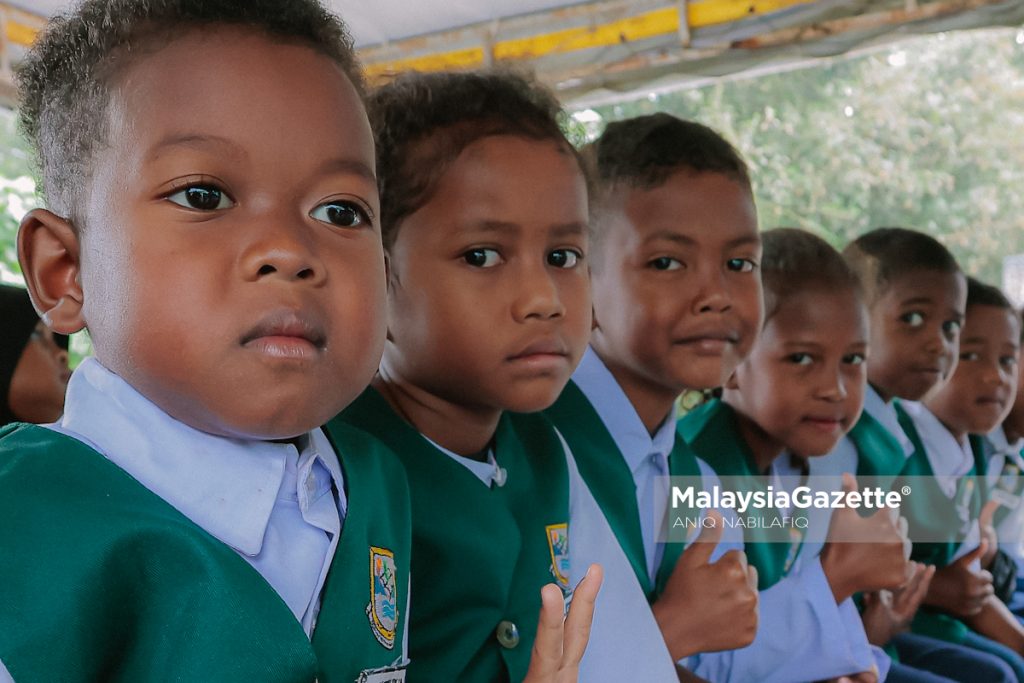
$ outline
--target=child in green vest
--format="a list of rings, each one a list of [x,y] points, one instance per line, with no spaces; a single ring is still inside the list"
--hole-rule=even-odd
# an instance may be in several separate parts
[[[18,74],[22,125],[38,156],[46,205],[23,218],[17,242],[20,262],[41,319],[62,335],[88,328],[97,356],[82,363],[70,380],[64,416],[53,425],[8,425],[0,435],[0,680],[35,681],[403,681],[410,542],[408,493],[401,467],[380,445],[355,430],[322,431],[319,426],[363,391],[375,371],[384,341],[385,269],[379,230],[372,136],[361,100],[362,77],[343,23],[314,1],[89,0],[48,24]]]
[[[928,457],[916,439],[913,423],[899,401],[919,401],[950,378],[956,366],[967,291],[966,280],[954,258],[938,241],[920,232],[902,228],[878,228],[858,237],[842,253],[860,279],[870,315],[870,360],[868,364],[868,407],[901,443],[907,456],[902,473],[909,476],[931,474]],[[956,617],[973,618],[992,594],[991,576],[973,561],[982,549],[954,542],[947,513],[954,511],[937,487],[925,485],[921,478],[922,488],[906,499],[903,512],[910,524],[910,538],[950,531],[949,543],[915,542],[911,558],[938,567],[913,624],[913,632],[998,655],[1021,676],[1016,653],[970,630]]]
[[[591,562],[600,559],[606,579],[579,677],[584,681],[675,680],[675,669],[626,560],[553,427],[539,411],[549,406],[563,389],[586,346],[591,327],[586,182],[578,157],[559,127],[560,107],[548,90],[528,79],[504,71],[404,75],[370,95],[368,109],[376,137],[383,237],[389,263],[389,312],[387,342],[380,370],[370,389],[337,419],[361,427],[392,448],[405,463],[412,497],[415,566],[410,631],[410,678],[422,681],[520,681],[526,673],[542,586],[554,580],[569,600]],[[594,577],[593,573],[575,591],[573,606]]]
[[[0,320],[4,321],[0,334],[0,427],[14,421],[44,423],[58,420],[63,410],[64,396],[70,371],[68,367],[68,337],[54,333],[38,318],[26,290],[8,285],[0,285]]]
[[[717,133],[702,125],[661,113],[612,123],[586,151],[592,174],[591,223],[595,324],[589,350],[555,405],[546,412],[568,441],[583,476],[608,519],[643,588],[671,653],[679,661],[700,653],[729,650],[718,655],[700,655],[685,663],[697,674],[714,681],[786,679],[788,664],[799,659],[787,645],[773,661],[748,646],[756,634],[756,581],[741,552],[725,551],[737,544],[726,539],[718,549],[703,544],[666,543],[664,525],[669,475],[699,478],[709,490],[717,480],[710,468],[696,458],[676,432],[675,402],[686,389],[718,387],[750,348],[760,326],[761,306],[757,220],[747,168],[739,153]],[[762,641],[777,635],[763,631]]]
[[[837,253],[821,239],[799,230],[785,229],[764,232],[761,266],[765,297],[765,324],[751,352],[725,384],[723,398],[705,404],[680,420],[680,430],[693,449],[734,485],[765,491],[771,477],[806,474],[806,458],[828,454],[860,414],[865,380],[864,360],[867,348],[867,317],[856,278]],[[842,640],[851,651],[844,674],[860,680],[883,680],[890,663],[881,652],[869,647],[862,624],[850,597],[856,592],[903,585],[907,576],[903,539],[887,509],[863,518],[851,507],[834,512],[827,527],[824,519],[809,519],[804,526],[749,526],[746,531],[746,553],[758,568],[762,589],[805,571],[819,570],[825,577],[814,598],[839,608],[843,615],[841,631],[816,636]],[[792,635],[796,641],[816,635],[805,626]],[[819,537],[828,529],[828,538],[804,538],[813,521]],[[784,628],[786,617],[780,614],[770,628]],[[849,538],[868,538],[870,542],[840,542]]]
[[[1000,498],[990,496],[984,485],[987,464],[982,438],[998,426],[1011,407],[1016,385],[1019,350],[1020,319],[1001,291],[968,277],[965,321],[960,337],[959,362],[951,378],[921,403],[903,402],[904,425],[923,457],[915,453],[905,471],[909,474],[935,475],[940,493],[929,498],[929,523],[934,527],[945,521],[944,529],[952,542],[924,546],[935,552],[952,550],[959,539],[968,548],[978,546],[979,529],[982,540],[979,549],[959,558],[954,553],[946,562],[949,566],[963,565],[964,558],[979,557],[980,568],[990,583],[999,543],[991,522]],[[1019,663],[1024,652],[1024,628],[993,592],[991,582],[977,598],[977,609],[964,610],[961,601],[950,600],[936,604],[971,627],[977,633],[968,633],[966,642],[1001,655],[1020,673]],[[941,504],[955,516],[947,520],[932,509]],[[937,597],[946,600],[946,592]]]

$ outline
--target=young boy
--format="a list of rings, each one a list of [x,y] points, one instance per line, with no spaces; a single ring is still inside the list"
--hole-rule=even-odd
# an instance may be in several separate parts
[[[4,322],[0,337],[0,426],[17,421],[40,423],[52,422],[58,419],[63,411],[64,397],[69,375],[67,348],[69,339],[64,335],[55,334],[41,322],[32,305],[26,289],[0,284],[0,317]]]
[[[675,402],[684,389],[720,387],[752,346],[761,323],[760,244],[750,182],[744,161],[730,144],[709,128],[662,113],[610,124],[590,150],[596,194],[592,199],[592,276],[596,322],[590,348],[558,402],[547,412],[569,443],[581,471],[625,549],[675,658],[702,653],[688,663],[695,673],[714,681],[818,679],[849,672],[848,646],[833,636],[842,620],[835,602],[815,600],[815,587],[826,585],[819,569],[784,582],[761,595],[761,624],[752,647],[714,654],[708,652],[747,646],[754,634],[748,593],[731,556],[695,571],[688,556],[706,552],[698,542],[680,554],[682,543],[667,543],[661,525],[667,506],[667,475],[701,477],[704,490],[714,489],[717,478],[676,433]],[[791,630],[776,627],[784,621],[802,630],[795,646]],[[685,609],[674,601],[685,594]]]
[[[0,437],[0,654],[7,681],[123,680],[404,681],[410,540],[408,494],[401,467],[377,442],[339,424],[327,434],[317,428],[363,390],[377,367],[384,339],[385,271],[380,236],[372,135],[360,99],[360,73],[344,25],[315,2],[218,2],[93,0],[54,20],[33,48],[20,75],[22,125],[38,151],[48,209],[33,210],[21,223],[18,252],[33,300],[46,323],[62,334],[88,327],[97,352],[70,380],[64,417],[54,426],[9,426]],[[561,612],[541,630],[560,637],[539,653],[559,664]]]
[[[364,428],[396,451],[406,465],[413,505],[414,607],[409,636],[412,675],[427,681],[520,681],[534,638],[538,588],[555,577],[568,597],[592,557],[600,558],[607,578],[580,677],[584,681],[675,680],[675,669],[628,563],[565,452],[561,439],[542,415],[524,415],[550,406],[564,386],[585,348],[591,328],[591,300],[587,265],[587,196],[585,179],[575,152],[558,127],[559,105],[545,89],[523,77],[501,72],[404,75],[371,95],[369,110],[377,141],[384,241],[389,261],[389,325],[383,361],[372,387],[338,418]]]
[[[767,478],[803,475],[808,457],[826,455],[855,423],[861,411],[867,342],[866,315],[857,282],[838,254],[821,239],[803,231],[786,229],[765,232],[761,264],[765,296],[765,323],[754,347],[726,384],[722,400],[712,400],[680,421],[680,430],[690,445],[733,485],[767,491]],[[827,510],[786,527],[776,524],[746,527],[747,555],[758,568],[763,590],[786,578],[814,570],[824,576],[813,598],[838,608],[842,616],[839,626],[819,637],[839,640],[849,651],[844,659],[830,664],[852,667],[832,674],[884,679],[889,659],[869,646],[860,617],[850,598],[855,592],[902,585],[907,576],[902,537],[886,509],[862,519],[854,509],[842,509],[827,519]],[[789,636],[796,641],[814,636],[807,625]],[[850,538],[865,537],[870,542],[844,543]],[[822,665],[819,654],[811,655],[813,664]],[[829,541],[822,546],[826,529]]]
[[[997,289],[969,278],[967,287],[966,316],[960,343],[959,364],[947,383],[927,396],[922,403],[904,402],[906,429],[925,457],[913,456],[905,471],[936,475],[938,490],[945,496],[947,509],[957,517],[947,521],[948,532],[959,533],[969,526],[966,544],[970,547],[976,546],[981,504],[987,496],[975,476],[984,477],[986,464],[980,436],[996,429],[1010,409],[1016,388],[1020,322],[1016,312]],[[968,643],[1000,655],[1018,670],[1024,648],[1024,629],[999,599],[992,594],[991,575],[987,575],[990,584],[977,600],[977,610],[964,610],[955,590],[937,597],[933,603],[959,617],[978,633],[968,633]],[[983,541],[980,549],[966,556],[980,556],[982,568],[989,569],[998,545],[992,540]],[[952,542],[944,546],[935,543],[935,552],[952,547]],[[954,557],[949,565],[963,564],[964,559]],[[935,491],[925,490],[933,498],[939,500]],[[982,495],[971,495],[972,490]]]
[[[914,444],[913,424],[894,399],[919,401],[949,379],[956,366],[966,298],[966,281],[952,255],[933,238],[918,232],[901,228],[880,228],[860,236],[843,251],[845,259],[857,273],[865,292],[871,319],[871,359],[868,365],[868,386],[865,410],[897,438],[907,455],[902,474],[923,476],[931,472],[926,454]],[[962,622],[936,609],[940,607],[963,615],[976,614],[992,592],[991,575],[971,565],[978,544],[958,546],[951,538],[949,543],[915,543],[912,559],[938,567],[921,610],[914,619],[913,632],[995,654],[1008,663],[1019,676],[1015,655],[990,640],[968,630]],[[927,485],[906,499],[903,509],[910,524],[911,539],[947,533],[958,521],[940,513],[952,509],[938,488],[929,497]],[[913,661],[918,653],[896,639],[901,658]]]

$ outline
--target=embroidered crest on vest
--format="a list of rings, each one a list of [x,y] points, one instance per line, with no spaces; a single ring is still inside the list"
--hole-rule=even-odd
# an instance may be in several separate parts
[[[569,584],[570,562],[568,544],[568,526],[566,522],[561,524],[549,525],[545,526],[552,564],[551,572],[564,592],[568,590]]]
[[[370,546],[370,601],[366,609],[372,631],[377,640],[387,649],[394,649],[398,611],[395,562],[393,552],[384,548]]]

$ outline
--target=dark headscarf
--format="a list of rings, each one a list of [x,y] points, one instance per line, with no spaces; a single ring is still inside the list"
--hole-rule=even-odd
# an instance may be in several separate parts
[[[0,426],[20,419],[12,413],[8,404],[10,385],[21,356],[39,319],[32,305],[27,291],[21,288],[7,285],[0,285]],[[67,349],[67,337],[63,335],[55,335],[55,339],[59,345]]]

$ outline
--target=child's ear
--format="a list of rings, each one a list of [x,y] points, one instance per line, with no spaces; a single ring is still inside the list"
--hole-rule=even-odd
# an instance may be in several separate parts
[[[18,235],[18,254],[20,263],[33,304],[48,327],[61,334],[69,334],[79,331],[86,326],[82,316],[83,294],[80,282],[80,243],[77,235],[68,221],[45,209],[34,209],[25,216],[21,223]]]
[[[735,390],[739,390],[739,384],[737,378],[737,374],[735,369],[729,376],[724,385],[724,389]]]

